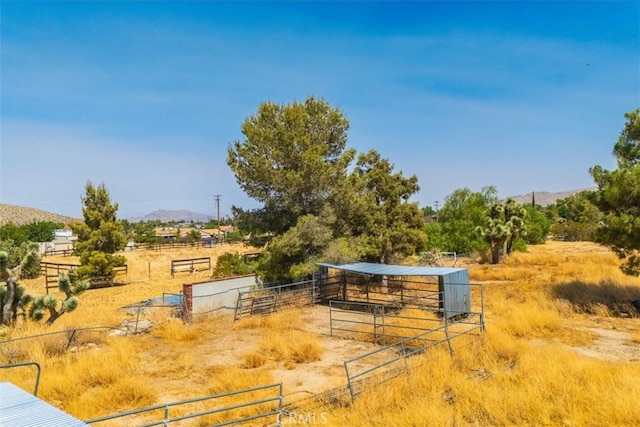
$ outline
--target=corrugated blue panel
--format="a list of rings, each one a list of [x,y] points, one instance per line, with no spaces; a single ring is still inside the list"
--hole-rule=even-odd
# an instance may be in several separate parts
[[[431,267],[408,266],[380,264],[374,263],[359,262],[350,264],[336,265],[324,263],[320,263],[316,265],[324,267],[337,269],[356,273],[377,275],[396,276],[442,276],[467,270],[463,268]]]
[[[15,427],[83,427],[89,426],[87,424],[77,419],[40,399],[9,382],[0,382],[0,426]]]

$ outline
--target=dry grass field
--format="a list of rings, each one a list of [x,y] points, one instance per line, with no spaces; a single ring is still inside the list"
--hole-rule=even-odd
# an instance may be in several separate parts
[[[617,267],[618,260],[609,250],[590,243],[550,242],[510,256],[503,264],[493,266],[463,259],[459,264],[468,268],[473,282],[483,282],[487,330],[481,337],[456,338],[452,357],[444,345],[410,359],[410,373],[364,393],[351,404],[339,406],[306,400],[302,418],[282,419],[288,425],[371,426],[621,426],[640,425],[640,318],[628,302],[640,298],[640,279],[624,276]],[[148,333],[115,337],[98,330],[78,336],[73,349],[64,349],[65,337],[54,336],[0,345],[0,364],[35,360],[44,367],[38,396],[83,420],[137,408],[282,381],[287,403],[326,389],[345,385],[343,361],[374,348],[373,344],[329,337],[326,307],[298,309],[234,322],[228,317],[199,318],[188,326],[161,309],[142,315],[154,325]],[[225,251],[243,252],[251,249],[231,245],[205,249],[127,253],[129,272],[123,279],[127,285],[86,291],[76,312],[63,315],[50,329],[31,324],[5,334],[2,340],[77,327],[118,326],[135,318],[121,307],[168,293],[179,293],[183,283],[206,279],[208,272],[170,276],[170,259],[211,256],[213,260]],[[33,390],[33,369],[0,370],[0,381],[10,380],[27,390]],[[23,282],[34,294],[44,292],[44,278]],[[221,420],[210,418],[180,425],[204,425]],[[141,416],[128,422],[141,424],[150,420]]]

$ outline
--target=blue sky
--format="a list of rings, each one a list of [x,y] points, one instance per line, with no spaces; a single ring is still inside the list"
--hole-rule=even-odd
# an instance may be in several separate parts
[[[596,164],[615,169],[612,148],[624,125],[624,113],[640,107],[640,2],[504,2],[337,2],[98,1],[40,2],[3,0],[0,4],[1,27],[0,64],[0,202],[43,209],[79,217],[86,181],[106,185],[122,219],[161,209],[184,209],[216,215],[214,195],[221,195],[221,215],[229,215],[231,204],[250,209],[259,206],[241,191],[225,161],[229,143],[242,139],[240,124],[266,100],[285,104],[314,95],[340,109],[350,121],[348,144],[361,152],[375,149],[406,175],[417,175],[421,189],[413,201],[432,206],[462,186],[475,191],[494,184],[502,197],[537,191],[561,191],[594,186],[587,169]]]

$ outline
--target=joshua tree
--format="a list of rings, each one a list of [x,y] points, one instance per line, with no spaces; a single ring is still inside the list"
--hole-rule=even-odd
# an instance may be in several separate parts
[[[60,274],[58,282],[59,290],[65,294],[65,298],[58,308],[58,302],[56,297],[52,295],[42,296],[35,298],[29,309],[29,317],[35,321],[39,321],[45,316],[45,311],[49,311],[49,317],[46,322],[46,325],[50,325],[66,312],[70,312],[76,309],[79,304],[79,295],[89,288],[89,282],[80,280],[75,270],[71,270],[66,274]]]
[[[10,259],[9,254],[5,251],[0,251],[0,279],[6,284],[0,287],[0,301],[2,304],[2,319],[1,323],[6,326],[10,326],[14,324],[19,314],[24,314],[26,307],[30,304],[32,300],[31,296],[25,293],[25,289],[21,286],[17,282],[23,264],[31,262],[33,258],[30,256],[25,257],[22,264],[10,269]]]
[[[0,301],[2,305],[2,318],[1,324],[7,326],[14,326],[19,316],[26,317],[34,321],[42,320],[47,310],[50,314],[45,324],[50,325],[66,312],[70,312],[77,308],[79,301],[77,296],[90,287],[88,281],[79,281],[76,272],[72,270],[67,274],[61,274],[59,278],[59,290],[65,294],[65,298],[59,305],[57,298],[53,295],[42,296],[34,298],[25,292],[25,288],[18,283],[18,279],[25,268],[33,259],[32,255],[27,254],[20,265],[13,268],[9,267],[9,254],[5,251],[0,251],[0,280],[4,281],[5,285],[0,287]]]
[[[491,263],[496,264],[499,262],[500,258],[505,251],[505,245],[510,236],[510,229],[504,219],[504,204],[493,204],[490,208],[486,226],[482,227],[482,226],[477,227],[478,231],[486,241],[490,244],[491,254]]]
[[[525,231],[524,218],[526,214],[526,210],[512,199],[508,199],[503,203],[494,203],[489,209],[486,226],[480,226],[476,229],[484,239],[490,244],[491,250],[491,260],[492,264],[497,264],[503,254],[507,254],[512,252],[516,238],[522,235]]]

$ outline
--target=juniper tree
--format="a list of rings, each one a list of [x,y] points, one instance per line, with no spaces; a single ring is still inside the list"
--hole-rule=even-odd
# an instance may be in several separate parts
[[[116,216],[118,204],[112,203],[108,191],[103,183],[96,187],[89,181],[86,185],[86,195],[82,198],[84,222],[76,222],[71,224],[72,229],[78,237],[73,249],[80,257],[81,266],[78,272],[82,278],[97,277],[104,277],[111,281],[115,275],[114,267],[124,265],[125,261],[124,256],[114,254],[123,249],[127,243],[127,239],[123,224]]]
[[[624,262],[620,268],[628,275],[640,276],[640,108],[625,114],[626,121],[625,126],[613,148],[613,153],[617,159],[618,169],[611,171],[606,170],[599,166],[595,166],[589,170],[598,186],[598,190],[593,195],[594,203],[600,210],[604,216],[602,225],[596,232],[596,241],[610,247]]]

